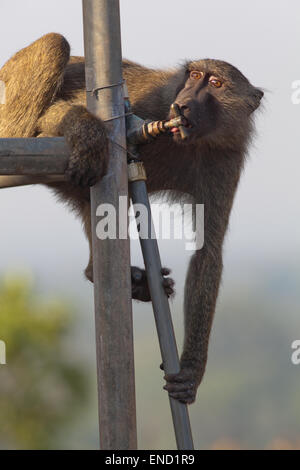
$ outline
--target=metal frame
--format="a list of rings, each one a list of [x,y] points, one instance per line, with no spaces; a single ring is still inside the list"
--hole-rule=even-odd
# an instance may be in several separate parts
[[[87,108],[106,121],[110,139],[118,145],[110,144],[110,161],[108,171],[100,183],[91,188],[92,229],[93,239],[92,243],[93,259],[95,311],[99,407],[100,447],[106,450],[128,450],[137,448],[134,366],[129,237],[99,240],[96,235],[98,206],[102,203],[111,204],[118,214],[120,196],[128,196],[128,175],[127,166],[125,113],[122,80],[122,63],[119,0],[82,0],[86,68]],[[17,185],[28,184],[41,181],[61,181],[68,162],[68,151],[63,138],[0,139],[0,175],[7,175],[0,184],[0,188],[5,187],[6,179],[13,178]],[[141,240],[142,247],[165,370],[168,373],[177,373],[180,367],[168,300],[162,287],[161,266],[157,242],[151,238],[147,240]],[[193,450],[193,445],[187,407],[174,399],[170,401],[178,449]],[[148,209],[150,229],[152,225],[151,213],[145,181],[136,180],[130,184],[133,203],[143,203]],[[130,134],[130,118],[127,123]]]
[[[112,240],[99,240],[96,236],[96,209],[103,202],[112,204],[118,215],[119,205],[119,196],[128,196],[127,153],[115,145],[110,145],[110,161],[107,175],[91,191],[95,306],[99,401],[100,417],[100,437],[102,449],[137,449],[133,342],[129,238]],[[88,91],[122,82],[122,65],[119,0],[83,0],[83,14],[86,69],[86,85]],[[124,115],[124,99],[122,86],[113,86],[94,92],[87,92],[87,105],[89,110],[105,120],[117,116]],[[125,117],[113,120],[107,125],[110,138],[126,149]]]

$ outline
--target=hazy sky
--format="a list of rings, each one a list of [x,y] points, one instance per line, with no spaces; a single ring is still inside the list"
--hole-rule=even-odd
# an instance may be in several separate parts
[[[276,1],[271,0],[244,2],[233,0],[206,2],[199,0],[180,1],[176,0],[121,0],[121,13],[124,56],[147,65],[163,67],[174,65],[184,59],[209,57],[227,60],[237,66],[255,85],[266,89],[264,110],[257,116],[257,136],[237,195],[226,245],[226,270],[233,269],[236,261],[246,269],[248,261],[258,265],[265,262],[275,263],[279,260],[299,260],[300,236],[299,209],[299,181],[300,159],[298,137],[299,133],[300,107],[291,103],[292,82],[300,78],[300,30],[299,26],[300,4],[298,0]],[[22,265],[34,268],[43,278],[46,283],[58,285],[66,273],[78,281],[87,258],[87,246],[78,223],[62,205],[56,203],[48,190],[37,187],[2,191],[0,201],[1,227],[1,244],[0,271],[7,267]],[[1,0],[0,66],[14,53],[45,33],[55,31],[64,34],[71,43],[73,54],[83,54],[81,0]],[[187,256],[184,252],[174,260],[174,244],[164,244],[163,257],[165,264],[181,268],[187,264]],[[86,283],[82,289],[89,289]]]
[[[277,272],[282,275],[275,287],[279,292],[285,278],[292,277],[296,288],[300,277],[300,154],[299,145],[300,123],[300,105],[292,105],[292,82],[300,79],[300,0],[215,0],[210,2],[202,0],[121,0],[122,40],[123,56],[146,65],[164,67],[173,66],[185,59],[214,58],[229,61],[243,72],[253,84],[265,90],[264,108],[257,116],[257,135],[236,198],[225,248],[225,270],[223,280],[223,291],[233,298],[242,284],[250,288],[244,292],[257,292],[249,285],[254,280],[264,286]],[[94,344],[89,330],[93,329],[92,288],[82,277],[88,258],[88,247],[79,222],[63,205],[56,202],[49,190],[39,187],[27,187],[0,191],[0,277],[7,269],[28,268],[33,271],[41,288],[73,296],[84,317],[84,331],[89,339],[86,343]],[[81,0],[0,0],[0,67],[15,52],[44,34],[52,31],[62,33],[70,42],[73,55],[83,55],[83,44]],[[172,267],[178,294],[171,310],[179,314],[175,319],[175,326],[181,325],[183,278],[190,253],[184,251],[183,242],[160,242],[163,264]],[[138,382],[145,378],[144,361],[151,377],[157,374],[159,359],[151,359],[158,349],[157,343],[149,349],[149,361],[138,353],[144,351],[144,336],[138,333],[135,337]],[[252,322],[251,311],[261,312],[259,293],[257,299],[250,298],[241,313],[250,312],[248,320],[232,325],[238,333],[237,340],[242,342],[246,336],[255,347],[256,333],[246,327]],[[291,341],[298,337],[290,311],[299,312],[300,291],[291,297],[289,293],[279,302],[286,322],[291,329]],[[146,330],[157,341],[150,317],[143,315],[142,308],[150,313],[151,305],[144,307],[135,303],[135,325]],[[229,365],[227,370],[216,369],[222,384],[236,373]],[[132,252],[134,263],[140,264],[139,245],[134,241]],[[247,418],[243,412],[236,418],[246,436]],[[141,396],[138,389],[139,406],[149,406],[148,396]],[[219,338],[224,334],[217,314],[215,325],[219,325]],[[256,328],[263,329],[267,339],[268,323],[263,323]],[[202,423],[202,414],[195,414],[192,418]],[[251,362],[251,368],[261,367],[261,362]],[[278,327],[268,311],[273,327],[272,331]],[[216,402],[212,399],[211,410],[215,414]],[[267,413],[277,412],[269,403]],[[163,421],[170,419],[166,405],[166,416],[162,416]],[[203,429],[195,442],[200,441],[205,433]],[[272,295],[272,290],[265,289],[264,296]],[[232,290],[228,285],[238,279]],[[204,407],[209,406],[209,400],[204,400]],[[212,387],[218,387],[218,383],[212,382]],[[267,359],[262,358],[263,368]],[[217,411],[214,421],[220,417]],[[229,339],[224,336],[224,345]]]

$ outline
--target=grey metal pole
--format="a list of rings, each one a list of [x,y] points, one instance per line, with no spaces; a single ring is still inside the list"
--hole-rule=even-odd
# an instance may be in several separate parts
[[[4,138],[0,139],[0,175],[63,175],[67,167],[69,158],[69,151],[64,138],[56,138]]]
[[[176,342],[173,327],[169,304],[168,300],[162,285],[161,264],[160,255],[152,221],[151,210],[145,181],[135,181],[130,183],[130,191],[133,204],[143,205],[147,211],[148,222],[145,231],[142,235],[140,231],[140,240],[152,302],[165,373],[174,374],[179,372],[180,367]],[[178,450],[193,450],[193,442],[187,406],[174,399],[170,398],[170,403],[175,433]]]
[[[112,450],[137,449],[135,395],[133,341],[129,239],[113,239],[99,240],[96,235],[96,209],[102,203],[109,203],[116,209],[117,219],[117,235],[119,231],[119,195],[128,196],[128,179],[126,153],[116,145],[110,145],[110,161],[107,175],[91,191],[95,306],[99,407],[100,437],[101,449]],[[124,114],[123,86],[118,86],[122,78],[119,0],[83,0],[84,39],[85,45],[87,101],[88,109],[105,120]],[[107,126],[111,140],[126,148],[125,118],[119,118],[111,121]],[[92,90],[110,85],[114,87],[91,93]]]

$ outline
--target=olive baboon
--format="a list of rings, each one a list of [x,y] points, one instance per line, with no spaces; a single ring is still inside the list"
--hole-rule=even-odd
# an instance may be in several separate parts
[[[187,63],[178,69],[165,71],[150,69],[129,61],[123,61],[123,75],[127,82],[133,110],[141,118],[155,120],[171,118],[170,105],[177,102],[186,121],[189,137],[184,143],[174,128],[172,137],[164,136],[148,145],[141,146],[140,153],[145,165],[148,177],[148,188],[151,193],[170,191],[175,201],[187,195],[195,203],[203,203],[205,207],[205,246],[193,255],[190,262],[185,287],[185,338],[179,374],[166,376],[166,389],[172,397],[186,403],[193,403],[205,370],[209,338],[219,286],[222,268],[222,246],[235,193],[253,130],[252,114],[259,106],[263,93],[260,89],[253,87],[245,77],[233,66],[223,61],[206,59]],[[89,113],[86,108],[84,59],[80,57],[70,57],[69,43],[60,35],[51,33],[19,52],[5,64],[0,73],[0,79],[6,83],[6,105],[0,106],[0,137],[21,137],[64,136],[70,147],[69,182],[49,184],[65,200],[82,216],[89,242],[91,238],[89,186],[93,185],[105,172],[108,157],[106,132],[102,121]],[[150,300],[145,275],[141,269],[133,268],[133,296],[143,300]],[[167,294],[173,293],[173,281],[166,277],[164,281]],[[91,279],[92,257],[85,273]],[[169,274],[167,269],[163,274]]]

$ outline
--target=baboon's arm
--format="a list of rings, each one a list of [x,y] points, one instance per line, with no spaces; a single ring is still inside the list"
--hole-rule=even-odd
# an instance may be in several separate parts
[[[195,400],[197,389],[202,379],[206,366],[209,340],[222,272],[222,247],[232,206],[234,196],[240,175],[241,167],[240,156],[236,154],[225,156],[227,165],[225,166],[219,164],[222,155],[215,152],[211,157],[210,165],[202,168],[201,174],[196,177],[201,179],[194,182],[194,190],[195,203],[204,203],[204,247],[196,251],[191,259],[185,283],[184,313],[185,319],[185,335],[183,351],[181,357],[181,370],[179,374],[168,376],[166,388],[172,397],[179,399],[187,403],[191,403]],[[203,222],[197,220],[198,224]]]
[[[185,335],[183,351],[180,362],[181,368],[179,374],[171,375],[166,375],[167,384],[165,388],[172,397],[180,400],[186,403],[193,403],[196,397],[197,389],[203,377],[206,367],[209,341],[222,270],[222,256],[221,249],[214,253],[204,248],[195,253],[191,259],[186,279],[185,288],[184,315],[185,313]]]
[[[215,253],[204,248],[195,253],[191,259],[186,279],[184,307],[185,313],[185,335],[184,346],[181,361],[181,367],[194,369],[195,377],[194,376],[195,386],[201,382],[206,367],[208,346],[210,334],[222,272],[222,253],[220,247]]]

